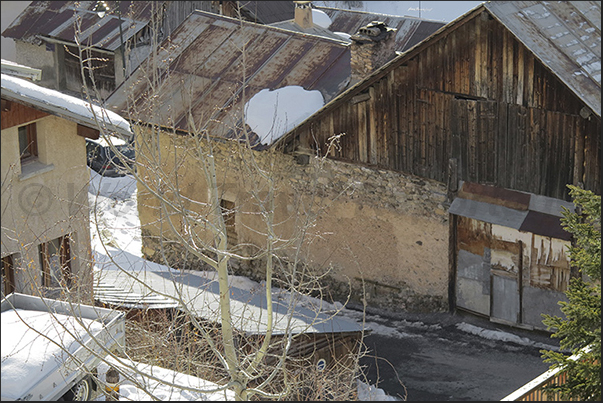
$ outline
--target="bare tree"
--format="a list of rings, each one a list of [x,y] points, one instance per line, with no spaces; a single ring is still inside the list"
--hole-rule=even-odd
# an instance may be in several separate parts
[[[315,156],[305,170],[308,183],[303,192],[295,193],[281,174],[293,160],[273,150],[254,151],[256,136],[244,125],[245,87],[248,81],[244,46],[235,50],[240,53],[241,83],[231,95],[238,100],[232,107],[231,118],[216,123],[214,116],[196,117],[193,113],[194,102],[192,89],[183,86],[178,89],[182,101],[188,104],[188,129],[185,133],[175,127],[174,119],[165,115],[166,107],[164,94],[173,92],[169,79],[170,41],[159,42],[154,35],[151,55],[138,69],[136,86],[143,83],[148,89],[143,100],[128,98],[128,107],[136,136],[136,162],[131,168],[102,125],[103,119],[99,116],[99,129],[115,154],[137,182],[139,210],[157,217],[156,225],[143,229],[149,240],[154,239],[157,251],[154,260],[183,269],[194,267],[216,271],[219,305],[211,318],[201,318],[181,284],[174,282],[172,294],[151,284],[122,266],[123,278],[149,292],[175,302],[178,309],[155,315],[143,315],[128,322],[128,342],[125,356],[109,353],[125,366],[134,369],[128,358],[161,365],[215,381],[223,388],[232,390],[237,400],[262,399],[354,399],[355,379],[359,372],[360,340],[344,341],[326,337],[321,348],[337,357],[325,371],[308,364],[314,362],[318,343],[312,329],[333,319],[338,312],[320,304],[310,307],[314,314],[301,328],[295,322],[296,311],[307,295],[327,299],[321,280],[327,273],[313,271],[305,261],[314,238],[323,236],[312,229],[318,216],[327,210],[329,206],[317,202],[316,181],[324,160]],[[265,317],[249,319],[233,311],[232,267],[242,263],[255,266],[256,272],[263,273],[262,295]],[[91,57],[91,44],[80,43],[76,34],[85,97],[91,102],[101,98],[95,85],[93,71],[101,60]],[[240,329],[241,320],[258,321],[263,333],[250,335]],[[210,128],[220,126],[234,134],[231,139],[217,138]],[[157,9],[151,22],[154,33],[161,29],[161,10]],[[292,207],[287,210],[282,208],[283,195],[288,195]],[[102,231],[100,220],[94,208],[95,231]],[[279,323],[278,334],[274,334],[278,316],[285,316],[286,324]],[[233,221],[235,227],[241,228],[239,240],[232,237]],[[331,147],[336,147],[340,134],[332,137]],[[105,246],[106,253],[116,266],[120,266]],[[276,293],[275,284],[287,293]],[[276,311],[276,306],[285,308],[285,313]]]

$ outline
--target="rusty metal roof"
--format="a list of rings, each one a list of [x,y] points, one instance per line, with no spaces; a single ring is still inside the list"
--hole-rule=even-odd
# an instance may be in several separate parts
[[[242,95],[246,101],[263,89],[272,90],[287,86],[300,86],[307,90],[319,90],[327,102],[339,93],[348,83],[350,74],[350,48],[341,42],[318,36],[314,36],[249,22],[241,22],[236,19],[196,10],[161,45],[156,60],[160,82],[155,93],[151,94],[145,75],[149,73],[148,65],[153,65],[153,58],[149,56],[107,100],[107,105],[113,110],[126,115],[129,109],[131,117],[143,121],[190,131],[188,117],[189,109],[198,128],[207,128],[213,136],[232,137],[230,130],[242,122],[234,116],[240,116]],[[245,72],[244,95],[241,83]],[[246,54],[240,53],[244,45]],[[155,105],[150,113],[151,103]],[[202,125],[210,120],[208,126]]]
[[[400,51],[404,51],[415,45],[432,34],[446,24],[446,22],[440,21],[421,19],[409,16],[398,16],[350,10],[328,7],[321,7],[319,6],[315,8],[324,12],[330,17],[332,22],[328,29],[333,32],[343,32],[352,35],[361,27],[366,25],[373,21],[382,21],[386,23],[388,27],[397,28],[396,39],[396,50]]]
[[[286,1],[240,1],[239,4],[242,9],[246,12],[246,16],[250,21],[265,24],[269,24],[290,19],[294,14],[295,5],[294,5],[293,1],[288,0]]]
[[[599,116],[601,116],[601,1],[491,1],[484,4],[486,9],[510,31],[550,69]]]
[[[114,51],[121,45],[118,11],[121,12],[123,40],[127,40],[149,23],[154,7],[150,1],[106,1],[111,11],[101,19],[93,10],[97,1],[33,1],[5,30],[2,34],[4,37],[22,40],[28,42],[35,42],[39,36],[62,40],[69,42],[74,42],[77,21],[82,24],[79,29],[81,43],[90,44],[96,47]]]
[[[535,194],[474,183],[464,182],[449,209],[449,213],[511,228],[522,231],[564,240],[570,240],[570,234],[562,228],[560,219],[563,215],[563,206],[570,211],[574,211],[575,207],[573,203],[562,200]]]

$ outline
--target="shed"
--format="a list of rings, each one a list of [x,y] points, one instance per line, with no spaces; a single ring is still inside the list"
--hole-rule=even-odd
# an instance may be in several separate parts
[[[565,293],[571,276],[576,274],[571,272],[567,249],[571,243],[571,235],[563,229],[560,221],[564,208],[573,212],[575,207],[573,203],[538,195],[490,186],[465,182],[450,207],[451,221],[451,275],[450,290],[454,307],[488,317],[493,321],[529,328],[546,329],[542,322],[541,314],[562,315],[556,302],[566,300]]]
[[[193,270],[173,270],[152,262],[134,263],[136,259],[123,251],[109,259],[100,255],[97,261],[94,288],[95,300],[102,305],[134,312],[134,316],[160,310],[184,311],[176,299],[180,298],[191,314],[197,318],[220,326],[219,287],[216,272],[205,272]],[[316,365],[321,358],[325,360],[327,366],[340,365],[347,355],[359,351],[363,330],[360,325],[324,308],[321,304],[314,306],[314,300],[304,299],[281,290],[273,292],[273,334],[276,341],[295,335],[288,356],[306,359]],[[267,332],[265,287],[262,283],[251,289],[241,289],[231,282],[230,290],[231,310],[234,328],[248,340],[261,340]],[[131,267],[128,271],[118,269],[112,265],[113,261],[122,263],[122,267]]]

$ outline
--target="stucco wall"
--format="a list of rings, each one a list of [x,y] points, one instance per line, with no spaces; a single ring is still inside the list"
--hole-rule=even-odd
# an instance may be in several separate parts
[[[33,170],[31,165],[22,167],[19,159],[18,128],[14,127],[2,130],[2,197],[2,225],[1,246],[2,256],[17,254],[18,259],[15,263],[15,275],[16,291],[34,295],[42,284],[39,251],[38,247],[40,243],[46,242],[67,234],[71,235],[71,270],[77,281],[79,287],[70,294],[76,298],[90,302],[92,287],[92,276],[90,268],[90,241],[87,190],[89,179],[89,171],[86,165],[85,139],[76,134],[77,124],[51,115],[37,121],[37,131],[39,158]],[[28,172],[32,172],[28,178],[22,175]],[[49,290],[47,295],[56,295]]]
[[[48,88],[57,88],[57,82],[53,51],[47,49],[45,44],[37,45],[25,42],[20,40],[15,40],[16,56],[16,62],[23,65],[42,70],[41,80],[35,83]]]
[[[309,165],[298,165],[292,156],[269,151],[253,152],[247,150],[261,168],[266,170],[275,181],[275,231],[280,239],[289,239],[302,228],[300,221],[312,218],[302,252],[303,260],[317,273],[331,272],[321,281],[335,297],[341,300],[349,291],[349,281],[353,288],[352,301],[361,302],[362,279],[366,280],[366,297],[369,305],[398,309],[434,311],[447,309],[448,265],[448,215],[444,205],[446,189],[442,184],[407,175],[330,160],[310,159]],[[217,166],[217,176],[222,197],[236,204],[236,233],[238,242],[261,246],[266,244],[265,232],[256,203],[250,196],[254,185],[262,186],[265,182],[255,174],[245,174],[245,162],[251,161],[249,155],[243,159],[233,143],[212,142],[214,156]],[[170,172],[175,161],[187,160],[180,165],[177,183],[173,174],[163,178],[163,191],[170,192],[168,183],[177,185],[183,195],[198,202],[207,202],[208,191],[201,166],[195,159],[195,147],[192,138],[160,134],[160,148],[149,137],[137,142],[137,160],[143,164],[151,149],[161,149],[161,165]],[[168,256],[168,263],[178,267],[203,267],[190,253],[187,257],[177,244],[164,243],[161,251],[159,221],[160,210],[156,199],[139,183],[138,206],[143,236],[143,252],[148,259],[164,262],[162,256]],[[234,273],[261,277],[263,261],[256,259],[250,262],[233,262]],[[139,166],[139,172],[149,184],[156,175]],[[286,247],[277,254],[293,258],[295,250]],[[198,205],[197,212],[208,214],[204,207]],[[164,219],[163,229],[167,235],[169,226]],[[266,197],[265,187],[260,190],[260,197]],[[243,249],[249,254],[254,248],[249,246]],[[179,229],[180,222],[176,218],[174,226]],[[208,234],[198,230],[201,237]],[[186,206],[193,208],[194,203],[190,202]]]

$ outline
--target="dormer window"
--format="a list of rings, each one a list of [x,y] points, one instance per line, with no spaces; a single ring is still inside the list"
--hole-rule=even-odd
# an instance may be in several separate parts
[[[32,123],[27,125],[19,127],[18,130],[19,143],[20,159],[22,163],[27,161],[36,159],[38,156],[37,133],[36,128],[36,123]]]

